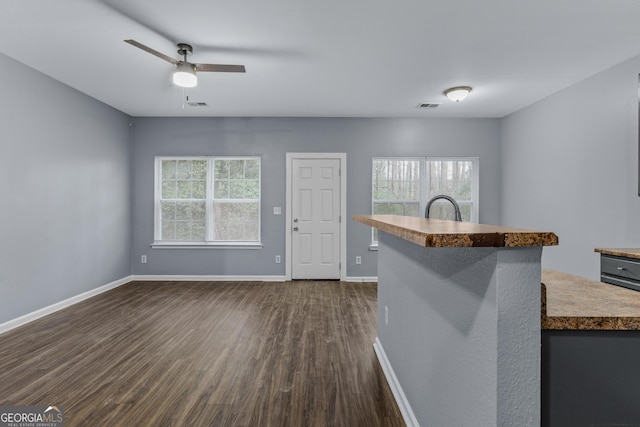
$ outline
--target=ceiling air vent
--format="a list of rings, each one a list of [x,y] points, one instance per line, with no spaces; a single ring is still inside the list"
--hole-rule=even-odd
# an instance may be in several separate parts
[[[418,106],[418,108],[422,108],[431,109],[439,107],[441,104],[442,103],[432,102],[429,102],[425,103],[420,103]]]
[[[207,103],[205,102],[200,102],[188,101],[187,104],[192,107],[206,107],[207,105]]]

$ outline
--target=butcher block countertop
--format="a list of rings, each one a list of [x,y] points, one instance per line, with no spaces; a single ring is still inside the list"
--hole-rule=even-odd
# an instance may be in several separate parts
[[[595,251],[602,254],[635,259],[640,259],[640,248],[596,248]]]
[[[354,215],[352,219],[411,242],[424,247],[519,247],[542,246],[553,246],[558,244],[558,237],[552,232],[527,230],[514,228],[463,222],[459,222],[398,215]]]
[[[541,326],[543,330],[640,330],[640,292],[625,288],[591,280],[566,273],[544,269],[542,273],[542,293]]]

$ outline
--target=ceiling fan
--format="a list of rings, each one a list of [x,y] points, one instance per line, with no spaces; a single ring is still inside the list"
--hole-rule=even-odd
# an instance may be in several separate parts
[[[197,84],[197,79],[196,72],[229,72],[246,73],[245,65],[211,64],[205,64],[191,63],[187,61],[187,56],[193,53],[193,49],[191,45],[184,43],[177,43],[178,54],[182,56],[184,60],[177,60],[136,41],[128,38],[125,42],[145,51],[176,66],[173,76],[173,81],[177,86],[186,87],[195,87]]]

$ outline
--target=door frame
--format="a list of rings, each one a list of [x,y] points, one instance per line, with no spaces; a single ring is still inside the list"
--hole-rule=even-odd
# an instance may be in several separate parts
[[[346,183],[347,172],[346,153],[292,153],[286,152],[286,187],[285,212],[285,280],[292,281],[292,246],[291,242],[292,226],[291,218],[292,212],[291,200],[292,196],[292,163],[294,159],[336,159],[340,160],[340,262],[340,280],[345,282],[346,278],[347,259],[346,254],[346,232],[347,212]]]

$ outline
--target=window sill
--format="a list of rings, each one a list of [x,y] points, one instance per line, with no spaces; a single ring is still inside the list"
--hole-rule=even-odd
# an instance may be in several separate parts
[[[150,245],[151,248],[158,249],[262,249],[263,245],[258,242],[247,242],[225,243],[207,243],[169,242],[155,242]]]

